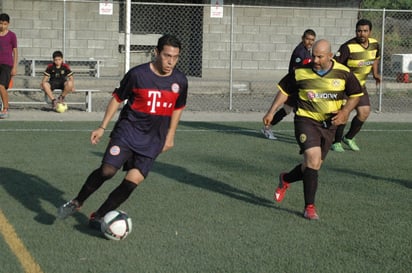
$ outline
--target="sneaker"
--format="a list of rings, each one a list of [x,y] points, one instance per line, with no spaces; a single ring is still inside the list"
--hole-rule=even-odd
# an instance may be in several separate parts
[[[5,119],[9,117],[9,113],[8,109],[4,109],[4,110],[0,112],[0,119]]]
[[[60,95],[57,100],[59,104],[60,103],[64,103],[64,99],[63,96]]]
[[[268,139],[272,140],[276,140],[277,139],[273,134],[273,133],[270,127],[263,127],[261,130],[262,134]]]
[[[341,143],[342,142],[335,142],[337,143],[333,143],[331,147],[331,150],[337,152],[345,152],[345,151]]]
[[[71,200],[61,206],[58,210],[58,218],[61,219],[65,219],[69,216],[73,214],[80,209],[80,206],[77,200]]]
[[[319,217],[317,213],[316,214],[316,209],[314,205],[312,204],[305,206],[304,214],[304,218],[308,219],[309,220],[319,220]]]
[[[91,227],[93,229],[99,230],[100,232],[101,228],[102,218],[97,216],[95,212],[92,212],[89,218],[89,227]]]
[[[290,183],[284,181],[283,178],[283,176],[287,173],[281,173],[279,176],[279,184],[275,191],[274,196],[275,197],[273,197],[276,202],[280,203],[283,199],[285,195],[286,191],[289,187],[289,185]]]
[[[343,142],[349,146],[351,150],[355,151],[359,151],[360,150],[356,143],[354,139],[349,139],[345,137],[343,137]]]

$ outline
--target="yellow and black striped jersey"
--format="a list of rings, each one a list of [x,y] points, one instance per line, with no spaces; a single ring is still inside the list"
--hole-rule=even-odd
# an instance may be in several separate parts
[[[335,56],[335,58],[338,62],[347,66],[354,73],[356,77],[359,81],[362,87],[366,86],[366,81],[368,74],[372,71],[372,66],[375,60],[380,58],[380,50],[379,45],[376,39],[369,38],[368,46],[369,47],[365,48],[357,42],[356,38],[352,38],[352,39],[344,43],[339,49]]]
[[[280,91],[288,96],[298,92],[296,115],[298,116],[307,117],[320,122],[326,120],[335,112],[341,109],[345,96],[350,97],[354,97],[363,95],[362,89],[354,74],[350,72],[349,68],[333,60],[332,68],[325,75],[320,75],[314,71],[312,63],[298,68],[293,72],[287,75],[279,82],[278,87]]]

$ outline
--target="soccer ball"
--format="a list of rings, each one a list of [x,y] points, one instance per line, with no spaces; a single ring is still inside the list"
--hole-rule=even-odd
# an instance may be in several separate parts
[[[56,109],[55,107],[56,112],[61,113],[63,113],[67,111],[68,109],[68,108],[67,104],[59,102],[58,104],[57,102]]]
[[[121,240],[125,239],[132,230],[132,221],[130,217],[123,211],[119,210],[114,210],[107,213],[103,218],[101,226],[101,230],[105,237],[111,240]]]

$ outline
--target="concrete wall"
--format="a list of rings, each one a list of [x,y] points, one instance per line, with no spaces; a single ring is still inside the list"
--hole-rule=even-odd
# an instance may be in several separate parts
[[[313,28],[317,33],[317,38],[325,38],[331,40],[334,51],[343,42],[354,35],[354,26],[357,19],[358,11],[354,9],[312,9],[261,7],[235,7],[232,27],[232,10],[231,6],[224,7],[224,18],[210,18],[210,9],[208,4],[204,9],[203,27],[202,78],[207,79],[228,79],[230,65],[230,48],[233,48],[233,64],[235,78],[272,79],[275,71],[282,74],[286,71],[292,50],[301,40],[301,35],[306,28]],[[99,1],[66,1],[2,0],[2,11],[7,13],[11,16],[10,29],[16,33],[18,37],[20,59],[35,57],[50,58],[53,50],[64,50],[65,59],[86,59],[91,58],[103,60],[101,71],[101,76],[121,76],[124,71],[124,53],[119,53],[119,4],[114,2],[113,16],[99,15]],[[150,60],[151,56],[148,52],[132,53],[131,66]],[[19,69],[19,73],[24,73],[24,69]],[[64,15],[68,18],[64,24]],[[64,14],[64,4],[66,8],[66,14]],[[233,28],[233,41],[231,33]],[[186,31],[182,26],[181,31]]]
[[[221,77],[230,65],[230,55],[227,49],[232,46],[234,50],[233,55],[233,65],[235,77],[242,78],[252,76],[265,79],[272,77],[274,70],[283,73],[287,71],[290,55],[295,46],[301,41],[301,37],[305,29],[312,28],[317,34],[317,39],[322,38],[330,40],[332,44],[332,50],[336,51],[340,44],[355,35],[355,26],[358,14],[358,10],[320,9],[314,9],[253,7],[235,7],[233,14],[233,42],[231,39],[232,9],[229,7],[224,9],[224,18],[210,18],[210,8],[205,8],[204,15],[203,73],[205,77]]]

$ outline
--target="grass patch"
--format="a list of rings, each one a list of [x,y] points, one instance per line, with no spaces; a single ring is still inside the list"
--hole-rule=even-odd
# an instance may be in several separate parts
[[[81,212],[63,222],[55,219],[56,208],[75,195],[90,172],[99,165],[109,135],[96,147],[89,143],[90,130],[96,127],[96,122],[1,122],[0,193],[1,209],[43,272],[242,272],[409,272],[412,267],[412,249],[410,228],[412,219],[410,164],[412,151],[409,141],[412,131],[409,124],[391,123],[366,123],[357,140],[362,152],[330,153],[319,175],[317,205],[321,221],[313,222],[302,219],[303,197],[302,183],[293,184],[282,204],[275,204],[272,199],[278,173],[293,168],[301,159],[293,134],[293,123],[284,122],[275,127],[279,141],[270,141],[260,137],[260,123],[228,123],[182,122],[177,134],[174,149],[160,156],[148,178],[121,207],[133,219],[133,231],[125,241],[117,242],[103,239],[100,234],[87,228],[88,214],[95,210],[122,178],[125,173],[119,172],[86,202]],[[10,250],[4,240],[0,240],[0,264],[5,265],[5,272],[24,272],[15,255]]]

